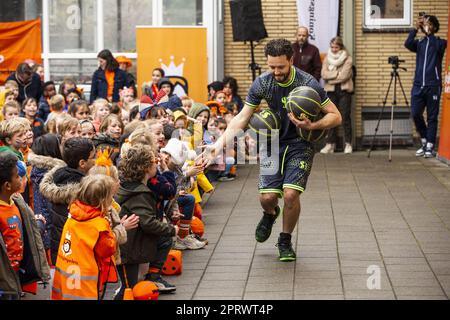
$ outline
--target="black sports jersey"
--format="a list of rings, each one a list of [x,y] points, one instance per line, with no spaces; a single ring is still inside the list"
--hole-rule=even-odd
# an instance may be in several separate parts
[[[258,107],[263,99],[267,102],[270,108],[280,116],[281,121],[280,142],[286,142],[297,139],[297,141],[299,136],[294,125],[289,119],[286,104],[289,93],[294,89],[300,86],[308,86],[317,91],[321,98],[321,108],[325,107],[330,101],[325,91],[316,79],[310,75],[293,66],[289,77],[289,81],[285,84],[277,82],[272,73],[271,72],[267,72],[258,77],[253,83],[249,91],[245,104],[253,108]]]

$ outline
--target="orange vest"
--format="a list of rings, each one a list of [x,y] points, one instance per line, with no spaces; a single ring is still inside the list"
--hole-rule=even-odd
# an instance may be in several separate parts
[[[72,218],[68,219],[64,227],[59,247],[52,290],[52,300],[96,300],[100,299],[102,293],[103,287],[106,282],[118,282],[117,273],[113,256],[103,260],[97,261],[94,252],[94,248],[99,238],[100,232],[112,232],[109,223],[105,218],[99,216],[92,219],[80,222]]]

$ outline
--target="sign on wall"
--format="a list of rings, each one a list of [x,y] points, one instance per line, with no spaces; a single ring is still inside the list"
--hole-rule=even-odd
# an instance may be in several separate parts
[[[138,27],[136,32],[137,62],[137,75],[140,93],[141,87],[144,82],[151,81],[153,68],[162,68],[165,72],[165,76],[168,77],[175,86],[175,94],[182,96],[187,93],[195,102],[205,102],[207,98],[208,64],[207,57],[207,37],[206,28],[200,27]]]
[[[299,26],[306,26],[309,30],[310,37],[309,42],[318,47],[319,51],[323,54],[328,52],[330,40],[337,35],[339,16],[339,0],[297,0],[298,18]]]

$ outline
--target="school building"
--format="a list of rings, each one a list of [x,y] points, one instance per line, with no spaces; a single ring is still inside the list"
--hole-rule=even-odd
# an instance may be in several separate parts
[[[244,98],[252,81],[252,73],[248,66],[251,61],[249,43],[233,41],[229,0],[11,0],[0,2],[0,22],[42,19],[42,56],[47,78],[59,82],[66,76],[71,76],[88,88],[92,74],[97,67],[96,55],[102,48],[108,48],[116,55],[124,55],[136,62],[136,27],[143,26],[192,26],[205,27],[207,31],[208,83],[228,75],[235,77],[240,85],[239,93]],[[345,45],[353,57],[357,73],[353,111],[355,144],[361,147],[372,134],[377,117],[389,84],[392,67],[388,62],[388,56],[398,56],[407,62],[400,64],[408,70],[399,72],[409,102],[415,67],[415,55],[403,47],[408,31],[415,22],[418,13],[423,11],[437,16],[441,24],[438,36],[447,38],[449,7],[449,0],[341,0],[339,6],[339,33],[344,39]],[[269,37],[259,42],[255,50],[256,63],[266,69],[263,49],[268,40],[283,37],[294,41],[298,22],[297,0],[261,0],[264,23]],[[400,135],[399,143],[406,143],[414,130],[405,110],[402,92],[397,88],[398,107],[395,114],[394,133]],[[374,28],[365,8],[374,5],[382,9],[380,24]],[[380,129],[380,134],[387,134],[389,120],[383,120]],[[386,112],[390,111],[392,97],[388,97]],[[400,25],[396,24],[392,18],[403,21]],[[155,50],[164,43],[154,43]],[[316,0],[305,0],[313,5]],[[184,45],[189,46],[189,38]]]

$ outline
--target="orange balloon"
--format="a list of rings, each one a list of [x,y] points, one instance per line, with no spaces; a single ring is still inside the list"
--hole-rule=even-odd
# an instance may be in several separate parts
[[[137,300],[157,300],[159,295],[159,291],[158,288],[155,283],[154,283],[150,281],[140,281],[133,287],[133,291],[134,299]]]

